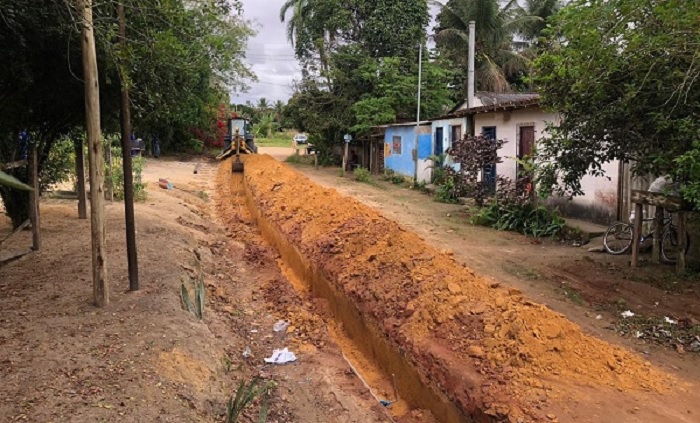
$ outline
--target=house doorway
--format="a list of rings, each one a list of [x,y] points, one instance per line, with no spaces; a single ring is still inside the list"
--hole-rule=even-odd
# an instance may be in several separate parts
[[[444,153],[443,136],[444,129],[441,127],[437,128],[436,127],[435,134],[434,155],[439,156],[443,154]]]
[[[517,158],[518,156],[517,172],[516,176],[517,180],[516,185],[518,189],[530,195],[532,194],[532,184],[531,175],[527,174],[523,160],[524,159],[531,159],[534,152],[535,138],[535,130],[534,125],[518,126],[518,149]]]
[[[496,180],[497,174],[496,163],[484,166],[482,173],[482,181],[484,182],[486,189],[490,192],[495,192],[496,188]],[[488,127],[482,127],[482,133],[485,138],[491,140],[495,142],[496,138],[496,126],[490,126]]]
[[[535,130],[534,126],[520,126],[519,129],[518,152],[518,158],[521,159],[528,157],[531,157],[534,149]]]

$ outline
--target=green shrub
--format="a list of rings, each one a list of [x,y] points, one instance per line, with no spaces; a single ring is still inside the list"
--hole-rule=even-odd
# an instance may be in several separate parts
[[[371,173],[369,170],[362,168],[357,167],[354,171],[354,177],[356,181],[363,183],[370,183],[372,182],[372,178]]]
[[[554,236],[560,233],[565,225],[564,219],[560,217],[556,210],[552,211],[543,206],[532,202],[522,203],[501,203],[496,201],[492,201],[474,213],[471,218],[471,223],[476,225],[492,227],[499,230],[519,232],[525,235],[536,237]]]
[[[277,385],[271,381],[261,384],[259,379],[255,378],[248,384],[243,380],[237,389],[235,397],[230,397],[227,406],[226,423],[237,423],[239,417],[244,409],[254,402],[257,397],[264,395],[258,418],[258,423],[266,423],[269,406],[268,392]]]
[[[458,201],[455,188],[454,179],[450,177],[446,177],[442,185],[438,186],[435,195],[435,200],[439,202],[444,203],[456,204]]]
[[[111,174],[111,178],[105,177],[105,184],[112,183],[114,196],[116,200],[124,200],[124,179],[122,153],[120,147],[112,147],[111,151],[112,157]],[[143,168],[146,161],[144,157],[140,156],[132,157],[133,193],[135,201],[145,201],[147,197],[146,186],[142,179]],[[105,175],[109,174],[107,171]]]

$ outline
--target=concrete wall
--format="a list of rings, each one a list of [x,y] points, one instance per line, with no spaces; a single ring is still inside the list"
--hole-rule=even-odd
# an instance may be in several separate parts
[[[547,123],[557,123],[559,118],[556,114],[549,113],[537,108],[528,108],[519,110],[494,112],[475,115],[475,134],[481,133],[484,127],[496,126],[496,137],[508,141],[500,151],[503,162],[497,165],[497,171],[498,175],[513,179],[517,178],[517,167],[519,127],[524,126],[534,126],[535,132],[535,143],[545,135]],[[570,216],[606,224],[617,219],[618,202],[619,161],[603,164],[603,169],[606,173],[605,177],[584,176],[581,183],[584,195],[570,200],[562,198],[555,198],[550,201],[551,205],[559,207],[563,214]]]
[[[412,152],[415,147],[416,135],[415,130],[415,126],[397,126],[386,128],[385,133],[384,145],[385,151],[385,168],[390,169],[399,174],[412,178],[415,173],[415,165]],[[419,131],[418,156],[418,180],[430,182],[430,167],[432,163],[426,159],[432,154],[432,141],[431,126],[427,125],[422,125]],[[395,154],[393,150],[393,140],[395,136],[401,137],[401,154]]]
[[[463,136],[468,133],[467,118],[456,118],[450,119],[436,120],[432,122],[432,134],[435,135],[438,128],[443,128],[443,149],[446,151],[451,145],[451,128],[455,126],[462,126],[462,134]]]

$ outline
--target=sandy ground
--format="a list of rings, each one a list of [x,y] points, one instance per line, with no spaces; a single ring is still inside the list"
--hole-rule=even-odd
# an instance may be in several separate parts
[[[217,206],[215,166],[205,161],[198,175],[193,175],[194,161],[150,160],[144,172],[150,198],[136,207],[141,283],[142,291],[128,294],[122,204],[108,204],[108,262],[113,302],[103,310],[91,306],[89,221],[79,221],[73,201],[43,200],[44,250],[0,267],[0,372],[4,382],[0,392],[0,421],[73,422],[115,421],[136,422],[222,421],[228,399],[241,381],[259,377],[279,384],[271,393],[270,422],[387,422],[391,420],[346,363],[338,346],[325,329],[304,340],[299,333],[279,334],[270,329],[277,319],[288,316],[291,303],[296,312],[323,316],[323,306],[297,295],[275,262],[275,253],[259,247],[251,221],[233,227]],[[453,250],[456,258],[482,274],[514,286],[582,326],[589,333],[639,352],[661,368],[694,381],[700,381],[698,354],[681,354],[670,348],[619,335],[614,328],[622,308],[646,315],[697,318],[700,314],[697,289],[690,282],[674,280],[669,269],[643,268],[634,272],[626,267],[626,258],[591,254],[582,249],[547,241],[540,244],[518,235],[465,225],[462,207],[436,203],[420,193],[381,182],[371,186],[337,176],[336,170],[296,167],[314,181],[354,197],[415,232],[437,248]],[[189,284],[202,268],[207,291],[205,320],[201,322],[182,309],[179,294],[182,279]],[[284,367],[264,366],[261,359],[283,345],[295,348],[300,361]],[[31,235],[25,231],[0,249],[0,258],[30,245]],[[262,150],[281,160],[290,154],[290,148],[267,148]],[[154,182],[166,177],[181,190],[161,191]],[[0,239],[10,231],[8,219],[0,216]],[[242,420],[256,422],[257,402]],[[244,359],[242,352],[250,346],[252,356]],[[241,232],[254,234],[241,240]]]
[[[355,182],[351,177],[340,178],[335,168],[315,170],[311,166],[297,165],[296,169],[315,182],[356,199],[418,234],[436,248],[453,250],[456,259],[481,274],[522,290],[526,295],[562,314],[582,327],[589,333],[642,354],[653,363],[671,372],[700,382],[700,354],[678,353],[671,343],[663,346],[630,336],[621,336],[615,328],[621,319],[620,311],[631,310],[636,314],[652,317],[668,316],[677,319],[686,318],[696,323],[700,320],[700,289],[694,279],[679,279],[674,275],[672,266],[647,266],[634,270],[628,267],[629,257],[590,253],[586,250],[591,246],[575,247],[569,244],[545,240],[541,243],[514,233],[497,231],[467,224],[464,206],[437,203],[422,193],[381,181],[372,185]],[[260,151],[283,161],[293,150],[282,148],[267,148]]]
[[[195,163],[167,160],[149,160],[143,176],[148,183],[148,201],[136,206],[141,291],[128,293],[122,204],[107,204],[107,261],[112,303],[100,310],[92,305],[89,222],[78,220],[76,206],[72,201],[43,200],[42,207],[44,250],[0,267],[0,374],[4,383],[0,389],[0,421],[59,422],[223,422],[227,401],[240,382],[258,377],[278,384],[271,392],[268,422],[390,422],[389,418],[349,367],[337,347],[321,332],[314,337],[314,343],[295,350],[299,361],[290,365],[273,367],[262,362],[276,348],[290,346],[295,333],[276,333],[271,328],[283,314],[267,299],[283,279],[270,253],[253,249],[225,227],[215,209],[215,167],[206,161],[197,175],[193,174]],[[180,296],[181,282],[185,282],[192,294],[192,281],[201,273],[206,287],[205,318],[201,321],[182,309]],[[30,233],[24,232],[13,238],[0,252],[0,257],[30,245]],[[258,401],[249,408],[240,421],[257,421]],[[157,178],[168,178],[177,189],[168,191],[157,188]],[[0,218],[0,238],[10,231],[8,219]],[[251,354],[246,358],[243,354],[247,346]]]

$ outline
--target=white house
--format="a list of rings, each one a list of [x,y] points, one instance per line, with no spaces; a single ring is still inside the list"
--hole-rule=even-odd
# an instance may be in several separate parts
[[[433,122],[433,127],[438,122],[452,122],[456,119],[471,117],[474,125],[473,133],[478,134],[482,133],[496,139],[501,139],[506,141],[500,152],[503,162],[484,170],[483,178],[495,184],[496,175],[517,179],[519,166],[518,159],[531,154],[538,141],[545,136],[548,123],[557,123],[560,119],[557,114],[545,111],[540,107],[538,94],[515,94],[478,92],[475,97],[475,105],[470,108],[463,104],[444,117]],[[603,165],[606,177],[585,176],[581,182],[584,195],[573,199],[555,198],[551,200],[553,204],[559,207],[565,214],[593,221],[608,222],[623,218],[623,198],[618,194],[621,190],[620,178],[621,170],[620,163],[616,161]]]

